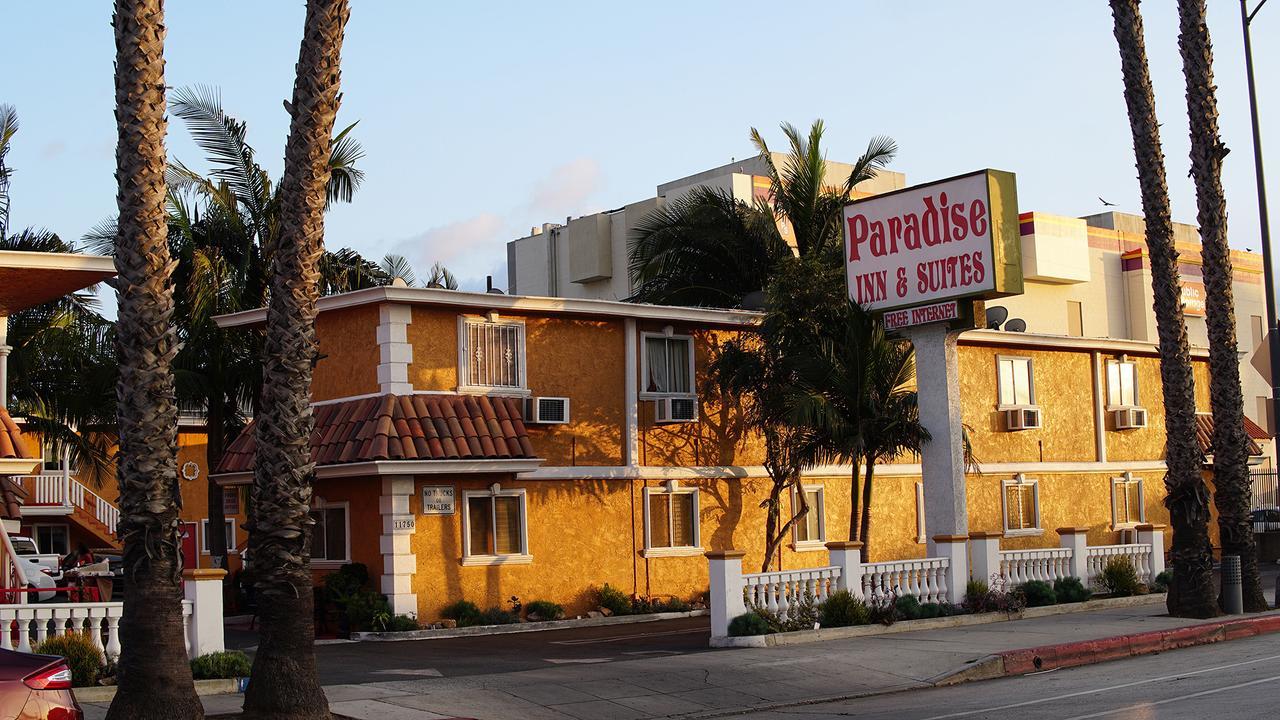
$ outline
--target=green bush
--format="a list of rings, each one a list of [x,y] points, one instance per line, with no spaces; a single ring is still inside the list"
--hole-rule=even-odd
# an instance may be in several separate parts
[[[530,620],[547,621],[559,619],[563,617],[563,609],[561,605],[545,600],[536,600],[529,603],[525,608],[526,618]]]
[[[1056,579],[1053,588],[1059,603],[1074,603],[1087,601],[1092,595],[1092,591],[1085,587],[1080,578],[1074,577]]]
[[[966,591],[963,603],[971,612],[984,612],[990,590],[988,584],[984,581],[970,579],[966,585]]]
[[[753,611],[737,616],[731,620],[728,629],[729,635],[735,637],[765,635],[771,632],[770,622],[758,613]]]
[[[687,612],[692,609],[691,605],[682,599],[674,597],[666,600],[650,598],[636,598],[632,604],[632,613],[637,614],[672,612]]]
[[[391,614],[389,605],[385,597],[376,591],[369,589],[360,589],[336,602],[346,620],[349,631],[354,632],[366,632],[375,630],[375,621],[384,618],[389,618]]]
[[[232,650],[201,655],[190,662],[194,679],[198,680],[213,679],[227,679],[245,677],[250,675],[252,664],[248,657],[242,651]]]
[[[361,563],[350,563],[342,565],[337,571],[324,576],[323,583],[329,600],[336,603],[366,587],[369,581],[368,567]]]
[[[497,625],[514,624],[520,622],[519,616],[513,611],[504,610],[496,607],[492,607],[481,613],[478,624],[481,625]]]
[[[481,624],[480,621],[482,613],[475,604],[465,600],[460,600],[447,606],[440,611],[443,618],[455,620],[458,627],[463,627]]]
[[[37,654],[62,656],[72,671],[73,686],[78,687],[95,686],[105,664],[105,659],[101,651],[97,648],[88,634],[74,632],[64,635],[50,638],[38,644],[32,651]]]
[[[823,627],[841,627],[868,624],[870,620],[867,605],[861,600],[856,598],[847,590],[840,590],[831,594],[821,606],[820,611],[820,622]]]
[[[896,599],[894,603],[895,618],[903,620],[913,620],[921,618],[921,605],[918,599],[912,595],[905,595]]]
[[[944,616],[945,612],[943,606],[937,603],[929,602],[931,603],[925,603],[920,606],[920,619],[930,619]]]
[[[1156,593],[1162,593],[1167,592],[1172,582],[1173,574],[1171,570],[1164,570],[1155,577],[1152,584],[1152,591]]]
[[[1024,596],[1027,607],[1037,607],[1057,604],[1058,600],[1054,588],[1047,581],[1033,580],[1022,584],[1016,589]]]
[[[400,615],[392,615],[389,611],[375,617],[373,621],[373,629],[378,632],[403,632],[420,630],[421,627],[416,617],[412,614]]]
[[[1142,587],[1133,564],[1128,557],[1119,556],[1109,559],[1100,577],[1100,583],[1112,597],[1122,597],[1136,595],[1142,593]]]
[[[898,619],[896,603],[892,597],[874,599],[867,605],[868,611],[869,623],[890,626]]]
[[[615,616],[632,614],[633,604],[631,598],[622,592],[606,583],[603,587],[598,590],[598,606],[609,610]]]

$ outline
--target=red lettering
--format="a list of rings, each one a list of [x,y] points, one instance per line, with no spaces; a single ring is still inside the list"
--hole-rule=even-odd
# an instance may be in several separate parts
[[[955,226],[955,231],[953,239],[958,242],[964,240],[968,235],[969,229],[967,219],[964,212],[965,207],[962,202],[951,207],[951,223]]]
[[[977,284],[982,284],[985,280],[986,269],[982,257],[982,252],[978,251],[972,254],[974,265],[974,282]]]
[[[969,225],[971,230],[975,236],[983,236],[987,234],[988,230],[988,224],[986,216],[987,210],[983,201],[979,199],[975,199],[970,207],[969,220]]]
[[[850,251],[849,262],[855,262],[860,260],[858,246],[867,241],[868,225],[865,216],[861,215],[856,215],[849,218],[848,221],[850,244]]]

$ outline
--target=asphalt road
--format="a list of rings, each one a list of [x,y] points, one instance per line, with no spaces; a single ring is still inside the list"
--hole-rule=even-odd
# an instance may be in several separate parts
[[[829,718],[891,718],[895,720],[984,720],[988,719],[1087,720],[1205,720],[1213,718],[1274,718],[1280,705],[1280,640],[1266,636],[1083,667],[943,688],[913,691],[825,704],[803,705],[739,716],[753,720],[821,720]]]
[[[458,677],[530,670],[568,664],[594,664],[659,655],[673,655],[708,651],[710,632],[707,616],[665,621],[573,629],[434,640],[324,644],[316,646],[319,679],[323,685],[375,682],[427,677]]]

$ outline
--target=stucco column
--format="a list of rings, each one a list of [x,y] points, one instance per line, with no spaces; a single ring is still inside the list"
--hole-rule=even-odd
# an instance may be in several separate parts
[[[417,596],[413,591],[413,577],[416,572],[416,556],[413,551],[411,540],[416,528],[416,518],[410,511],[409,500],[414,491],[414,476],[387,476],[382,479],[382,492],[379,502],[383,533],[378,541],[383,558],[383,571],[380,582],[380,591],[387,596],[394,615],[418,614]]]
[[[731,620],[747,611],[743,596],[742,559],[746,552],[735,550],[723,550],[705,552],[709,565],[709,594],[712,634],[712,638],[728,636],[728,627]]]
[[[0,314],[0,409],[7,409],[8,392],[7,387],[7,359],[12,349],[7,343],[7,333],[8,317]]]
[[[1000,557],[1000,541],[1003,533],[995,532],[974,532],[969,534],[970,540],[970,579],[991,585],[995,583],[998,577],[1002,577]]]
[[[833,541],[825,544],[829,554],[829,563],[841,570],[838,587],[851,593],[855,598],[863,599],[865,595],[863,590],[862,553],[863,543],[856,541]]]
[[[1087,586],[1089,582],[1088,573],[1088,546],[1087,537],[1088,527],[1065,527],[1057,529],[1061,547],[1070,549],[1072,553],[1070,564],[1070,570],[1071,576],[1077,577]]]
[[[961,403],[958,378],[957,332],[951,331],[945,323],[931,323],[903,329],[902,334],[913,343],[915,354],[918,402],[920,422],[932,438],[922,446],[922,473],[925,501],[926,526],[931,533],[948,536],[968,534]],[[937,543],[930,537],[927,548],[928,557],[937,556]]]
[[[945,558],[949,561],[946,578],[947,590],[947,602],[958,605],[963,603],[969,578],[967,535],[939,535],[931,538],[938,549],[938,556]]]
[[[376,331],[376,337],[379,349],[379,364],[376,371],[379,385],[379,392],[384,394],[409,395],[413,394],[413,386],[408,376],[408,368],[413,360],[413,349],[407,338],[407,328],[412,320],[412,309],[409,305],[386,304],[379,306],[379,325]]]

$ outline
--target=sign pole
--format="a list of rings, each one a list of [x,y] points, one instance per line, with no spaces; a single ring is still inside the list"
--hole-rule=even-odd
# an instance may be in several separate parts
[[[937,535],[968,535],[968,526],[963,441],[962,413],[959,384],[957,341],[960,332],[951,329],[947,323],[930,323],[902,329],[901,334],[912,342],[915,349],[918,406],[920,422],[932,439],[921,447],[922,477],[925,499],[925,525],[928,538],[927,556],[934,557],[937,553],[933,537]]]

